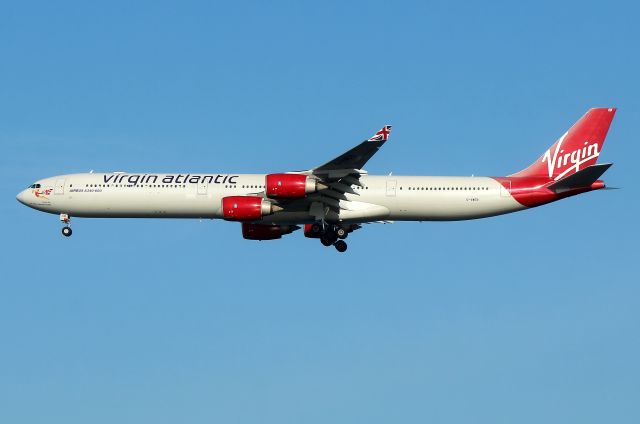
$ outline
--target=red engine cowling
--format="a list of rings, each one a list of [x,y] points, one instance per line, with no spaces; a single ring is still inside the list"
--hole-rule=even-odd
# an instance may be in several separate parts
[[[242,223],[242,230],[243,238],[251,240],[272,240],[281,238],[282,235],[289,234],[301,227],[293,225],[268,225],[260,224]]]
[[[263,216],[271,214],[277,210],[281,209],[263,198],[255,196],[230,196],[222,198],[222,212],[224,220],[237,221],[247,221],[259,219]]]
[[[309,193],[316,192],[319,188],[316,180],[305,175],[297,174],[268,174],[265,179],[266,194],[270,197],[285,198],[299,198],[304,197]]]

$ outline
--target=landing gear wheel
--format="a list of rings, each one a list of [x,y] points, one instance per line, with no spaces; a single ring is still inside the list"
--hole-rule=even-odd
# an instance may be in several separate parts
[[[325,246],[331,246],[334,242],[328,238],[327,239],[326,235],[323,235],[320,239],[321,243]]]
[[[62,232],[63,236],[68,237],[72,236],[72,231],[70,227],[70,218],[71,220],[70,215],[62,213],[64,214],[60,214],[59,218],[61,222],[65,225],[62,229]]]
[[[325,244],[328,246],[334,244],[338,239],[338,238],[337,234],[333,231],[326,231],[324,235],[322,236],[321,240],[326,240],[328,244]]]
[[[322,233],[322,227],[319,223],[316,223],[312,224],[309,231],[311,235],[318,236]]]
[[[345,239],[347,236],[347,232],[344,228],[340,227],[338,228],[337,228],[335,232],[339,239]]]
[[[334,246],[338,252],[345,252],[347,249],[347,244],[346,242],[342,240],[337,240],[339,241],[335,242]]]

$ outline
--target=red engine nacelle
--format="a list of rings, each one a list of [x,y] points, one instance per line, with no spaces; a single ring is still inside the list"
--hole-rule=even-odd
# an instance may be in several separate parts
[[[301,227],[293,225],[268,225],[260,224],[242,223],[242,230],[243,238],[251,240],[272,240],[281,238],[284,235],[289,234]]]
[[[230,196],[222,198],[222,212],[224,220],[239,221],[247,221],[259,219],[264,215],[268,215],[282,209],[266,200],[260,197],[254,196]]]
[[[305,197],[306,194],[314,192],[324,186],[320,184],[316,180],[305,175],[297,174],[268,174],[265,179],[266,194],[270,197],[287,198],[298,198]]]

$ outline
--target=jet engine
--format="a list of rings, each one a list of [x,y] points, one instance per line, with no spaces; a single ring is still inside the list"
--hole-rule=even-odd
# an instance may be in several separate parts
[[[277,198],[299,198],[304,197],[309,193],[315,192],[322,189],[327,188],[327,186],[319,182],[315,179],[301,174],[267,174],[265,180],[266,193],[268,197]]]
[[[237,221],[247,221],[260,219],[263,216],[282,210],[282,208],[261,197],[255,196],[230,196],[222,198],[222,211],[224,220]]]
[[[279,239],[284,235],[289,234],[296,230],[300,229],[300,227],[295,225],[270,225],[246,223],[242,223],[242,232],[243,238],[251,240],[270,240]]]

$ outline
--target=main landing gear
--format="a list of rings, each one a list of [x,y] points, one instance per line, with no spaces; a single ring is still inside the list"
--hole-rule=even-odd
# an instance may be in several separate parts
[[[334,246],[338,252],[345,252],[347,249],[347,243],[343,240],[339,240],[334,243]]]
[[[60,214],[60,221],[65,225],[62,229],[62,235],[66,237],[70,237],[72,234],[72,230],[70,226],[70,217],[66,214]]]
[[[327,247],[333,245],[338,252],[345,252],[347,249],[347,243],[343,240],[347,237],[348,233],[346,229],[340,226],[334,225],[327,226],[323,229],[321,224],[315,222],[310,229],[310,233],[313,234],[320,235],[320,240],[323,245]]]

